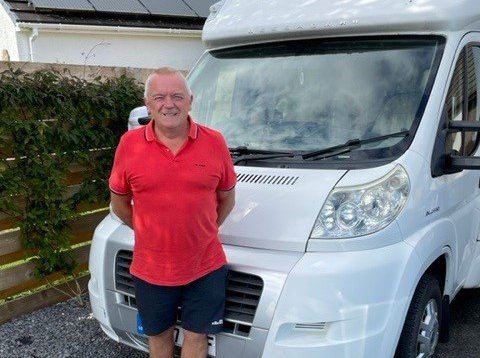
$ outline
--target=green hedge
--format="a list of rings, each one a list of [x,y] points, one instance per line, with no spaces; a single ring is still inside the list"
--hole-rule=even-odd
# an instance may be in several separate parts
[[[121,134],[126,130],[128,114],[131,109],[141,104],[142,88],[132,78],[123,77],[109,79],[99,78],[89,81],[75,77],[68,77],[53,71],[40,71],[31,74],[12,69],[0,73],[0,210],[18,219],[23,247],[34,256],[37,277],[43,277],[55,272],[72,273],[77,264],[69,251],[71,234],[68,223],[77,215],[79,204],[108,200],[108,188],[106,182],[111,166],[115,147]],[[79,190],[74,195],[67,195],[69,169],[73,164],[82,167],[86,175]]]

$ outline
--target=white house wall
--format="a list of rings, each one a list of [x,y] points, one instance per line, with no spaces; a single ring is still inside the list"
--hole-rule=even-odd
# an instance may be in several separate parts
[[[32,36],[36,32],[30,28],[22,26],[17,33],[20,48],[21,48],[19,61],[28,61],[48,63],[129,67],[150,68],[156,68],[163,65],[170,65],[183,70],[189,70],[204,50],[200,31],[192,31],[185,34],[179,33],[159,33],[154,30],[148,30],[144,32],[138,29],[133,29],[131,33],[126,29],[117,32],[88,30],[82,29],[78,32],[68,29],[53,29],[38,27],[36,35]],[[33,55],[29,54],[33,48]]]
[[[3,51],[3,50],[7,50],[11,60],[19,60],[19,55],[17,45],[16,37],[15,26],[13,22],[5,10],[3,6],[0,5],[0,61]]]

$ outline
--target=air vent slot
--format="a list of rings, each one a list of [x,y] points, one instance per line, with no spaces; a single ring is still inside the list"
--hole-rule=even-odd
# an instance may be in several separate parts
[[[122,250],[117,253],[115,264],[115,289],[120,292],[124,293],[130,297],[134,297],[135,293],[134,284],[132,277],[129,271],[130,266],[132,259],[132,252],[130,251]]]
[[[299,177],[297,176],[274,175],[262,174],[253,174],[241,173],[237,175],[237,182],[254,184],[273,185],[294,185],[297,181]]]

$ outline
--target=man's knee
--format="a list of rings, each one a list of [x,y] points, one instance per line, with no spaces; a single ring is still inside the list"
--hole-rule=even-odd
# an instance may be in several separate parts
[[[173,335],[174,327],[172,326],[166,330],[156,335],[150,336],[149,337],[149,341],[152,343],[156,343],[169,342],[167,343],[173,342]]]
[[[207,342],[207,334],[194,332],[184,329],[184,339],[185,341],[189,341],[193,343],[200,343]]]

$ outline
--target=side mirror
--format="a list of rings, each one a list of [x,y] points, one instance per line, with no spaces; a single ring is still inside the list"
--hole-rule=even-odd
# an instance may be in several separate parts
[[[141,106],[133,109],[130,113],[128,121],[128,130],[134,129],[146,124],[149,123],[150,119],[146,106]]]

